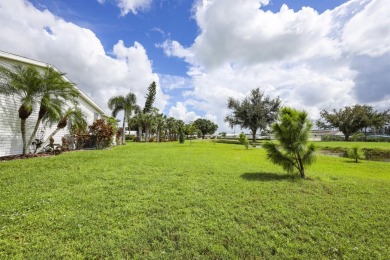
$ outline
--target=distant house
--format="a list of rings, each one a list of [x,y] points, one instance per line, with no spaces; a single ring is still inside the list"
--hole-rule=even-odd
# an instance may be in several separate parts
[[[4,156],[18,154],[22,154],[22,139],[20,129],[20,120],[18,116],[18,109],[20,105],[20,99],[17,97],[0,95],[0,156]],[[78,100],[79,106],[86,118],[88,125],[90,125],[97,119],[101,119],[105,112],[99,106],[76,87],[76,88],[80,93]],[[49,66],[55,69],[52,65],[42,62],[30,59],[16,55],[0,51],[0,65],[9,68],[13,68],[13,66],[17,64],[34,66],[39,69],[43,69]],[[37,132],[36,138],[45,138],[56,128],[56,124],[52,125],[41,125]],[[26,133],[28,137],[30,136],[38,115],[38,109],[35,108],[32,115],[28,118],[26,126]],[[60,144],[63,136],[69,133],[69,129],[65,128],[59,132],[54,137],[54,142]],[[70,81],[64,76],[63,79],[66,81]]]

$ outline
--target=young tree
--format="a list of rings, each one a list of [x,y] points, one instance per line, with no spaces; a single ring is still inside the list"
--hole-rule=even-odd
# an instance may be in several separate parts
[[[180,120],[177,120],[177,124],[179,136],[179,141],[181,144],[185,142],[184,133],[185,124],[184,121]]]
[[[358,146],[355,146],[347,150],[347,154],[348,158],[354,159],[356,164],[357,162],[358,164],[358,160],[360,160],[364,159],[364,155],[363,153]]]
[[[278,98],[272,99],[268,96],[264,96],[264,92],[261,92],[259,88],[251,90],[250,95],[242,101],[229,97],[228,102],[228,108],[233,110],[233,114],[225,117],[225,122],[229,123],[231,127],[237,125],[242,128],[246,128],[251,130],[252,134],[252,141],[255,142],[257,130],[262,129],[266,129],[270,124],[276,120],[279,110],[281,106],[281,100]]]
[[[296,168],[299,172],[301,178],[305,178],[305,171],[304,166],[312,164],[314,162],[315,158],[314,154],[315,148],[313,144],[307,145],[309,134],[312,124],[307,117],[307,113],[303,111],[299,111],[286,107],[280,111],[280,121],[272,125],[272,131],[275,135],[276,139],[279,141],[280,145],[270,142],[265,143],[263,146],[266,150],[268,159],[272,161],[273,163],[281,165],[288,173],[293,172]]]
[[[123,116],[123,123],[122,127],[123,129],[122,140],[122,144],[125,144],[125,124],[127,118],[127,120],[130,118],[131,114],[134,109],[136,105],[136,95],[130,92],[125,96],[120,95],[110,98],[108,102],[108,106],[112,111],[112,117],[116,117],[119,112],[123,111],[124,115]]]
[[[209,120],[200,118],[196,120],[195,119],[194,123],[197,128],[201,133],[202,135],[202,139],[204,139],[206,134],[213,134],[218,129],[218,125],[215,124]]]

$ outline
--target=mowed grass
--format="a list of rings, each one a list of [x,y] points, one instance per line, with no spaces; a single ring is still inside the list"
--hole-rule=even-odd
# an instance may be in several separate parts
[[[0,162],[0,259],[51,259],[55,258],[120,259],[175,259],[214,258],[225,259],[238,258],[350,259],[390,259],[390,163],[364,161],[356,164],[345,158],[318,156],[317,162],[307,170],[308,179],[293,178],[266,160],[265,150],[257,148],[246,150],[243,146],[197,141],[187,142],[181,145],[177,143],[132,143],[103,151],[83,151],[67,153],[54,157]]]
[[[324,142],[320,141],[322,142],[311,142],[313,143],[319,148],[351,148],[356,147],[370,149],[386,150],[390,150],[390,142],[340,142]]]

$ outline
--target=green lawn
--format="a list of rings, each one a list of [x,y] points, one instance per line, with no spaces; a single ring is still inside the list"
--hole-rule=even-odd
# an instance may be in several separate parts
[[[115,259],[119,258],[176,259],[214,258],[225,259],[239,258],[352,259],[389,259],[390,253],[390,163],[365,161],[355,164],[348,159],[319,155],[317,162],[307,170],[308,180],[293,179],[276,166],[267,161],[264,150],[257,148],[245,150],[244,146],[200,141],[187,142],[182,145],[175,143],[130,143],[104,151],[77,151],[53,157],[0,162],[0,259],[45,259],[62,258]]]
[[[360,148],[374,149],[383,150],[390,150],[390,142],[324,142],[320,141],[322,142],[313,142],[317,147],[322,148],[326,147],[327,148],[351,148],[357,146]]]

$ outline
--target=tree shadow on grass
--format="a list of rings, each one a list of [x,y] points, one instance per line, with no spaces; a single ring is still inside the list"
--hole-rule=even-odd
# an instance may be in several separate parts
[[[242,178],[249,181],[264,181],[262,182],[271,181],[275,181],[292,180],[296,179],[296,176],[287,174],[282,174],[263,172],[259,172],[255,173],[245,173],[241,175],[241,179]]]

